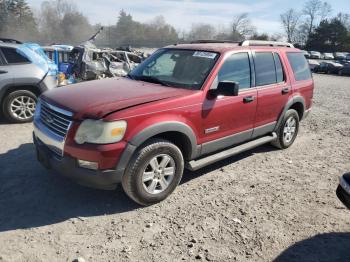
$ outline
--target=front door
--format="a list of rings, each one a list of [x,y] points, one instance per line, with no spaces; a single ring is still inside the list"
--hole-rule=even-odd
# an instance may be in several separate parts
[[[227,57],[223,64],[213,85],[212,88],[216,88],[217,84],[222,81],[233,81],[239,84],[240,90],[238,96],[223,96],[213,97],[208,94],[203,104],[202,117],[202,133],[203,139],[202,150],[202,154],[207,154],[245,141],[250,139],[253,132],[257,103],[257,90],[252,88],[250,51],[234,53]]]

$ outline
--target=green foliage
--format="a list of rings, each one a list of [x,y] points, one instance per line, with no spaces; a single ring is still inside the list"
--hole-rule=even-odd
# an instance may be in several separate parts
[[[16,37],[21,40],[27,39],[28,40],[34,40],[38,35],[37,25],[33,14],[30,8],[25,0],[0,0],[0,25],[1,23],[0,32],[0,36],[5,37],[12,37],[15,28],[16,33]]]
[[[306,45],[307,48],[320,51],[321,52],[349,51],[350,33],[342,22],[339,18],[334,18],[329,21],[327,20],[323,20],[310,36],[309,40]]]

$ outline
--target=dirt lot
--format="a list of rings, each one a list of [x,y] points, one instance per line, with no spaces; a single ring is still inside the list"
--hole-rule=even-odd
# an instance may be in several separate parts
[[[211,261],[310,261],[350,261],[350,211],[345,210],[334,194],[340,174],[350,171],[350,78],[334,76],[315,75],[316,86],[313,112],[307,120],[302,123],[301,132],[295,144],[289,150],[279,151],[270,146],[264,146],[196,172],[187,172],[182,183],[169,199],[160,204],[145,208],[141,208],[131,202],[120,189],[115,192],[98,191],[81,187],[53,174],[49,173],[36,162],[31,140],[32,124],[22,125],[0,124],[0,261],[70,261],[81,256],[87,261],[190,261],[194,260]]]

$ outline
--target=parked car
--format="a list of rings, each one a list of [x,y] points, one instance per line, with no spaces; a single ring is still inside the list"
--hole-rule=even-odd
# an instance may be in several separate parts
[[[310,57],[310,53],[308,51],[302,50],[303,54],[304,54],[305,58],[309,59]]]
[[[266,143],[271,143],[278,148],[285,149],[293,145],[299,130],[299,122],[306,117],[311,110],[314,84],[306,59],[301,51],[286,43],[263,41],[245,41],[241,43],[200,43],[172,45],[159,50],[123,78],[113,78],[76,84],[72,87],[63,87],[43,94],[36,111],[34,125],[34,138],[38,159],[43,165],[75,180],[80,184],[105,189],[114,189],[120,182],[130,198],[142,205],[150,205],[161,201],[174,191],[181,179],[185,168],[193,171],[223,159]]]
[[[309,52],[310,54],[310,58],[313,59],[321,59],[321,53],[316,51],[311,51]]]
[[[345,60],[346,58],[346,54],[342,52],[335,52],[334,55],[334,59],[337,60]]]
[[[10,121],[20,123],[32,121],[38,96],[47,90],[52,89],[56,87],[56,83],[52,77],[48,75],[49,69],[47,62],[44,58],[25,45],[21,44],[5,42],[0,42],[0,104],[1,113]]]
[[[345,59],[346,61],[350,61],[350,54],[347,54]]]
[[[339,181],[339,185],[336,192],[339,199],[349,210],[350,208],[350,173],[347,173],[342,176]]]
[[[319,66],[315,67],[313,71],[316,73],[321,73],[334,74],[338,74],[339,72],[343,67],[343,65],[339,63],[327,61],[328,62],[321,62]]]
[[[334,57],[332,53],[323,53],[322,56],[323,59],[328,60],[334,60]]]
[[[49,58],[44,51],[44,49],[39,45],[35,43],[24,43],[24,47],[25,46],[31,49],[40,56],[47,62],[48,66],[48,76],[52,77],[54,81],[57,81],[58,70],[58,66],[56,65],[54,61]]]
[[[348,64],[345,64],[341,70],[340,69],[338,73],[340,76],[344,75],[348,75],[349,77],[350,73],[350,63],[346,63]]]
[[[315,68],[317,68],[320,64],[318,61],[310,59],[311,60],[308,60],[310,70],[313,72],[314,72]]]

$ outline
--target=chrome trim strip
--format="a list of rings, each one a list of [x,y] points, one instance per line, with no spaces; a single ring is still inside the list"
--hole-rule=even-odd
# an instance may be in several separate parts
[[[44,103],[45,105],[46,106],[53,110],[58,112],[69,117],[72,117],[73,115],[73,113],[57,107],[50,104],[49,104],[43,100],[41,100],[41,103]]]
[[[350,195],[350,184],[348,184],[346,180],[345,180],[343,176],[342,175],[339,179],[339,182],[342,188]]]

